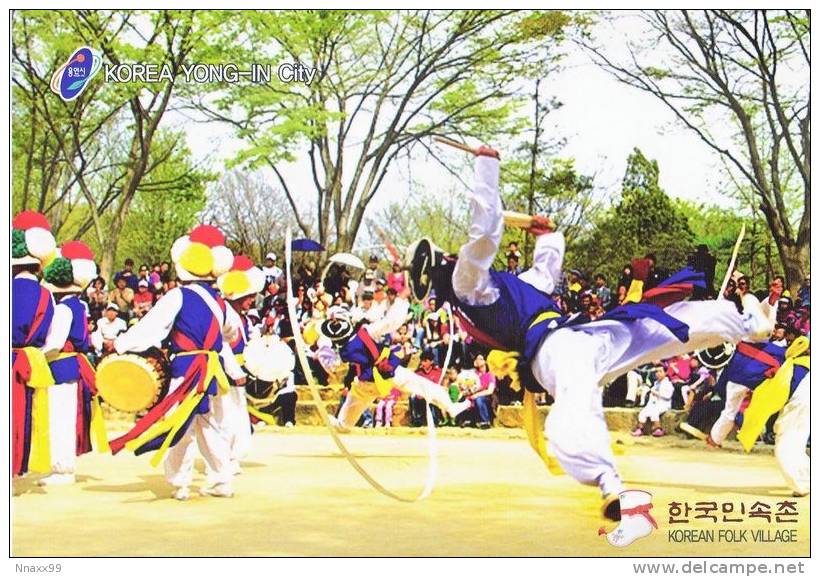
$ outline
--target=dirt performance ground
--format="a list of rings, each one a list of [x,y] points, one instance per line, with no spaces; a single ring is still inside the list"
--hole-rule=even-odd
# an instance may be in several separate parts
[[[645,440],[618,456],[619,469],[628,486],[652,492],[657,531],[625,548],[612,547],[598,533],[599,527],[615,528],[600,517],[598,490],[580,485],[566,476],[552,477],[524,441],[498,430],[443,433],[438,439],[439,461],[436,489],[427,500],[411,504],[392,501],[372,490],[347,463],[322,429],[301,428],[269,429],[255,435],[252,450],[235,482],[236,497],[228,499],[196,496],[186,503],[172,500],[161,470],[150,467],[147,456],[90,454],[79,461],[78,483],[72,486],[41,488],[29,477],[13,481],[12,555],[19,556],[619,556],[807,556],[809,552],[809,499],[791,499],[771,454],[744,455],[736,451],[708,451],[692,444],[685,449],[665,441]],[[422,487],[426,472],[426,440],[422,435],[392,430],[355,434],[344,438],[361,463],[387,487],[409,496]],[[694,518],[696,511],[689,512],[689,523],[669,524],[669,505],[672,501],[693,507],[700,502],[716,502],[718,522]],[[777,523],[773,515],[781,501],[797,501],[796,523]],[[797,542],[752,542],[754,531],[772,539],[778,530],[793,530]],[[670,541],[670,531],[690,531],[692,539],[713,532],[716,542]],[[748,510],[758,501],[772,506],[772,521],[748,517]],[[740,522],[722,522],[724,504],[732,503],[737,518],[742,505],[747,511]],[[719,531],[746,532],[747,542],[717,542]],[[193,487],[203,486],[201,463]]]

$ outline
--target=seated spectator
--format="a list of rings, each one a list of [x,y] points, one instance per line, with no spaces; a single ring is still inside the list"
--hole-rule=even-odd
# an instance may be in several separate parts
[[[375,423],[376,428],[380,428],[382,427],[389,428],[392,426],[393,414],[393,409],[401,394],[398,388],[393,387],[387,396],[379,400],[376,406]]]
[[[124,262],[124,266],[123,270],[116,273],[113,280],[115,285],[118,285],[119,279],[123,278],[126,282],[126,286],[133,291],[136,291],[137,287],[138,279],[133,270],[134,262],[132,258],[127,258]]]
[[[657,437],[661,437],[666,434],[661,426],[660,419],[662,414],[671,408],[671,401],[674,391],[674,387],[667,376],[663,367],[656,368],[656,381],[649,393],[649,399],[646,405],[640,412],[638,416],[638,424],[632,435],[637,437],[643,435],[643,429],[646,421],[650,419],[653,430],[652,436]]]
[[[784,347],[786,346],[785,333],[786,325],[781,323],[777,323],[774,327],[770,336],[769,341],[774,344]]]
[[[419,368],[416,371],[417,374],[437,384],[440,382],[442,374],[441,368],[435,362],[432,354],[429,350],[422,352]],[[411,395],[408,400],[409,404],[410,418],[410,427],[419,427],[427,424],[426,413],[426,402],[424,398],[416,395]],[[435,423],[441,422],[441,413],[437,407],[431,405],[431,410]]]
[[[713,374],[702,366],[697,372],[704,377],[699,379],[690,396],[689,412],[686,421],[680,425],[680,429],[691,437],[705,440],[714,424],[720,415],[724,405],[723,400],[715,393],[714,388],[716,381]],[[706,374],[701,373],[706,369]]]
[[[128,321],[132,315],[132,309],[134,297],[134,291],[128,287],[126,277],[122,276],[116,279],[116,287],[109,292],[109,301],[117,306],[120,317]]]
[[[810,275],[806,275],[801,287],[798,292],[798,298],[800,301],[801,306],[810,307]]]
[[[96,277],[86,291],[86,295],[88,299],[89,307],[89,316],[91,320],[96,320],[102,317],[108,302],[108,292],[105,288],[105,280],[101,277]]]
[[[491,427],[493,416],[493,395],[495,391],[496,381],[495,377],[488,369],[486,361],[482,354],[477,354],[474,361],[474,366],[478,381],[477,385],[465,398],[471,401],[477,413],[477,426],[482,429],[487,429]]]
[[[401,270],[401,266],[399,262],[394,262],[392,265],[392,271],[387,276],[387,287],[395,290],[397,294],[402,294],[407,286],[407,276],[405,272]]]
[[[149,284],[147,280],[140,280],[138,284],[138,290],[133,299],[133,309],[137,318],[140,318],[146,314],[153,306],[155,299],[155,295],[151,292]]]
[[[648,394],[651,389],[649,382],[649,373],[655,370],[652,365],[643,365],[628,372],[626,376],[627,380],[627,391],[626,395],[625,406],[629,408],[637,406],[645,406]]]
[[[523,272],[522,269],[519,265],[519,257],[512,253],[507,253],[507,265],[506,272],[517,276]]]
[[[125,321],[117,315],[120,313],[119,308],[114,302],[108,304],[102,317],[97,321],[95,331],[90,335],[92,345],[100,356],[114,352],[114,341],[118,335],[126,331],[128,327]]]
[[[455,403],[461,399],[461,390],[459,384],[460,365],[456,364],[451,364],[447,369],[442,385],[447,389],[451,400]],[[441,425],[452,425],[456,424],[456,421],[444,412]]]
[[[604,275],[600,273],[595,275],[594,282],[594,286],[592,289],[592,293],[598,300],[599,305],[605,310],[609,310],[611,307],[611,292],[606,283],[606,279]]]

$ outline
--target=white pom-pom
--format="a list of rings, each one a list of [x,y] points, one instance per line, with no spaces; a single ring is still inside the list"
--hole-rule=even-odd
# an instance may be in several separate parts
[[[71,261],[74,280],[74,283],[79,286],[85,288],[97,275],[97,268],[94,261],[86,259],[75,259]]]
[[[188,236],[184,236],[177,239],[173,244],[171,248],[171,257],[173,262],[175,263],[179,262],[182,254],[190,243]]]
[[[226,246],[216,246],[211,249],[214,262],[212,272],[214,276],[219,276],[229,271],[233,263],[234,257],[232,252]]]
[[[266,280],[265,274],[257,267],[253,267],[246,271],[248,275],[253,292],[257,293],[261,292],[264,288]]]
[[[30,255],[42,260],[54,252],[56,248],[56,242],[54,237],[49,230],[41,228],[31,228],[25,231],[26,244]]]

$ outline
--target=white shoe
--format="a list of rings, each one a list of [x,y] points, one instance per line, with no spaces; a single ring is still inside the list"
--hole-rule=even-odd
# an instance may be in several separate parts
[[[287,428],[291,428],[294,427],[294,423],[290,421],[287,421],[284,426]]]
[[[762,304],[752,293],[748,293],[742,297],[743,310],[745,314],[749,315],[748,320],[749,339],[756,341],[768,340],[774,327],[774,321],[769,315],[771,308],[766,300]]]
[[[460,414],[467,410],[471,407],[471,403],[469,400],[465,400],[458,403],[453,404],[449,412],[452,417],[456,417]]]
[[[268,424],[264,421],[261,421],[261,420],[255,424],[254,427],[258,429],[262,429],[266,427],[267,425]]]
[[[179,487],[173,492],[172,497],[177,500],[182,501],[187,501],[190,497],[190,491],[188,487]]]
[[[65,485],[74,484],[76,480],[74,473],[54,473],[37,481],[37,484],[41,486],[56,485]]]
[[[209,487],[200,488],[200,494],[204,496],[211,496],[216,497],[229,498],[234,496],[234,492],[231,486],[227,483],[219,483]]]
[[[332,427],[339,433],[349,433],[350,429],[345,426],[340,420],[333,416],[329,414],[329,420]]]

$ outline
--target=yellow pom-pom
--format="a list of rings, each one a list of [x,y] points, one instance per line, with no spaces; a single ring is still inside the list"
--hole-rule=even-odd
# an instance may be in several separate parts
[[[237,295],[241,295],[248,292],[250,288],[249,276],[242,271],[230,271],[221,277],[220,287],[225,296],[230,299]]]
[[[313,346],[319,338],[319,333],[315,322],[310,322],[305,328],[303,332],[303,338],[305,343],[309,346]]]
[[[43,258],[41,262],[42,264],[42,268],[45,269],[49,265],[59,256],[59,252],[55,249],[49,254],[44,258]]]
[[[209,247],[201,243],[191,242],[183,252],[179,260],[179,265],[192,274],[201,277],[209,277],[213,269],[213,256]]]

